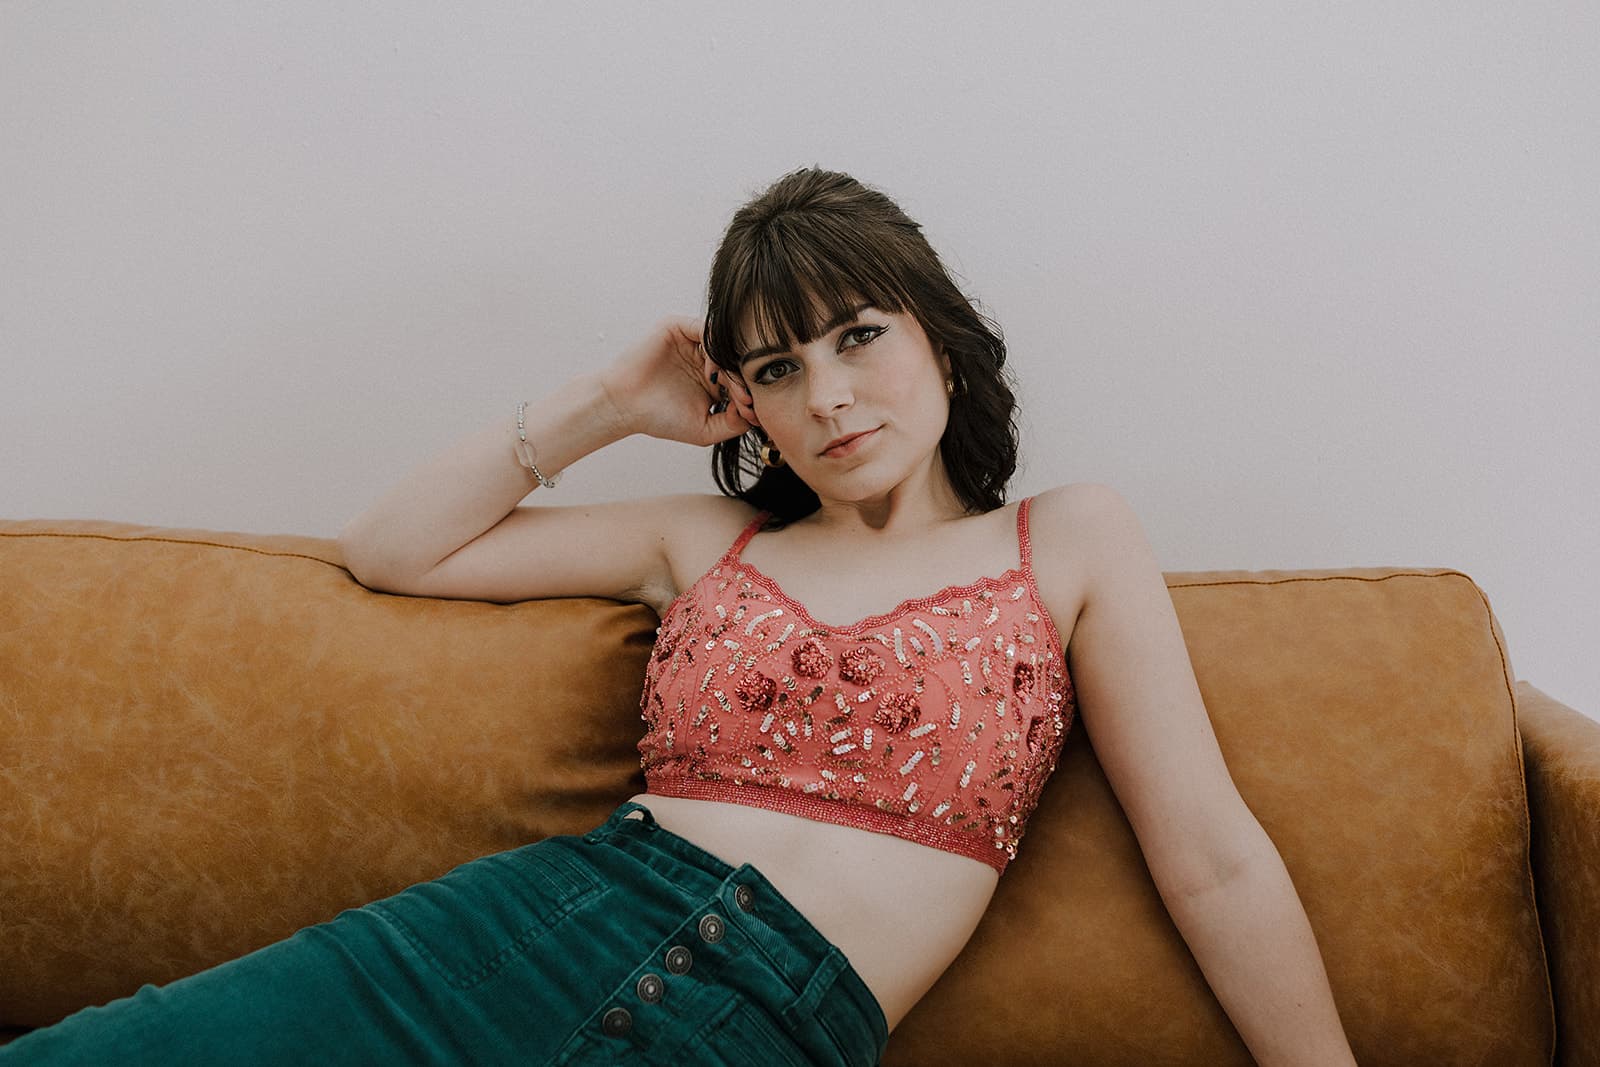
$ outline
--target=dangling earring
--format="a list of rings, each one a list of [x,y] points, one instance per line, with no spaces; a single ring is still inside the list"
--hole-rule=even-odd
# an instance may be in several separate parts
[[[785,465],[779,451],[771,446],[769,442],[764,442],[759,446],[758,451],[763,465],[768,468],[777,468]]]
[[[945,380],[945,384],[947,395],[947,397],[953,397],[956,390],[954,380],[955,379],[951,378]]]

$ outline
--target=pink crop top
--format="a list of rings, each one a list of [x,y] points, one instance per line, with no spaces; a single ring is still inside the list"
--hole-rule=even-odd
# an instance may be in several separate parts
[[[638,745],[648,793],[749,805],[892,835],[979,860],[1005,872],[1075,719],[1075,698],[1058,632],[1037,591],[1030,555],[1027,497],[1016,510],[1021,565],[964,586],[951,586],[846,627],[820,623],[739,553],[769,516],[761,512],[710,570],[672,601],[662,619],[640,699],[647,731]]]

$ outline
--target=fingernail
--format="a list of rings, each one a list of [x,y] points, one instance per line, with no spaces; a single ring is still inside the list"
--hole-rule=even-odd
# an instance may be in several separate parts
[[[712,383],[716,383],[718,379],[718,372],[714,370],[711,374],[710,379]]]

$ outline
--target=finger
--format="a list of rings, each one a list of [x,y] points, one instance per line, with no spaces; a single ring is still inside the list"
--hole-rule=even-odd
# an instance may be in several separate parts
[[[752,424],[735,409],[731,408],[715,417],[720,421],[720,431],[725,435],[724,439],[747,432]]]
[[[703,357],[702,375],[709,392],[713,395],[726,395],[727,390],[722,384],[723,375],[719,374],[719,368],[707,357]]]
[[[714,391],[725,403],[738,406],[741,417],[747,424],[753,425],[753,411],[748,395],[742,393],[736,383],[737,378],[718,367],[706,356],[707,380]]]
[[[719,377],[719,381],[726,383],[728,394],[742,409],[748,412],[753,411],[753,400],[748,391],[739,380],[737,376],[732,374],[724,374]]]
[[[707,426],[710,437],[706,444],[714,445],[728,440],[746,432],[751,427],[737,412],[723,401],[712,406],[706,417]]]

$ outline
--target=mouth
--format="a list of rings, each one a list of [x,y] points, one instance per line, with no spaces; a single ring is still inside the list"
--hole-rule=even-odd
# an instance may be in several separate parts
[[[877,428],[837,439],[819,454],[827,458],[836,458],[848,455],[855,451],[876,433]]]

